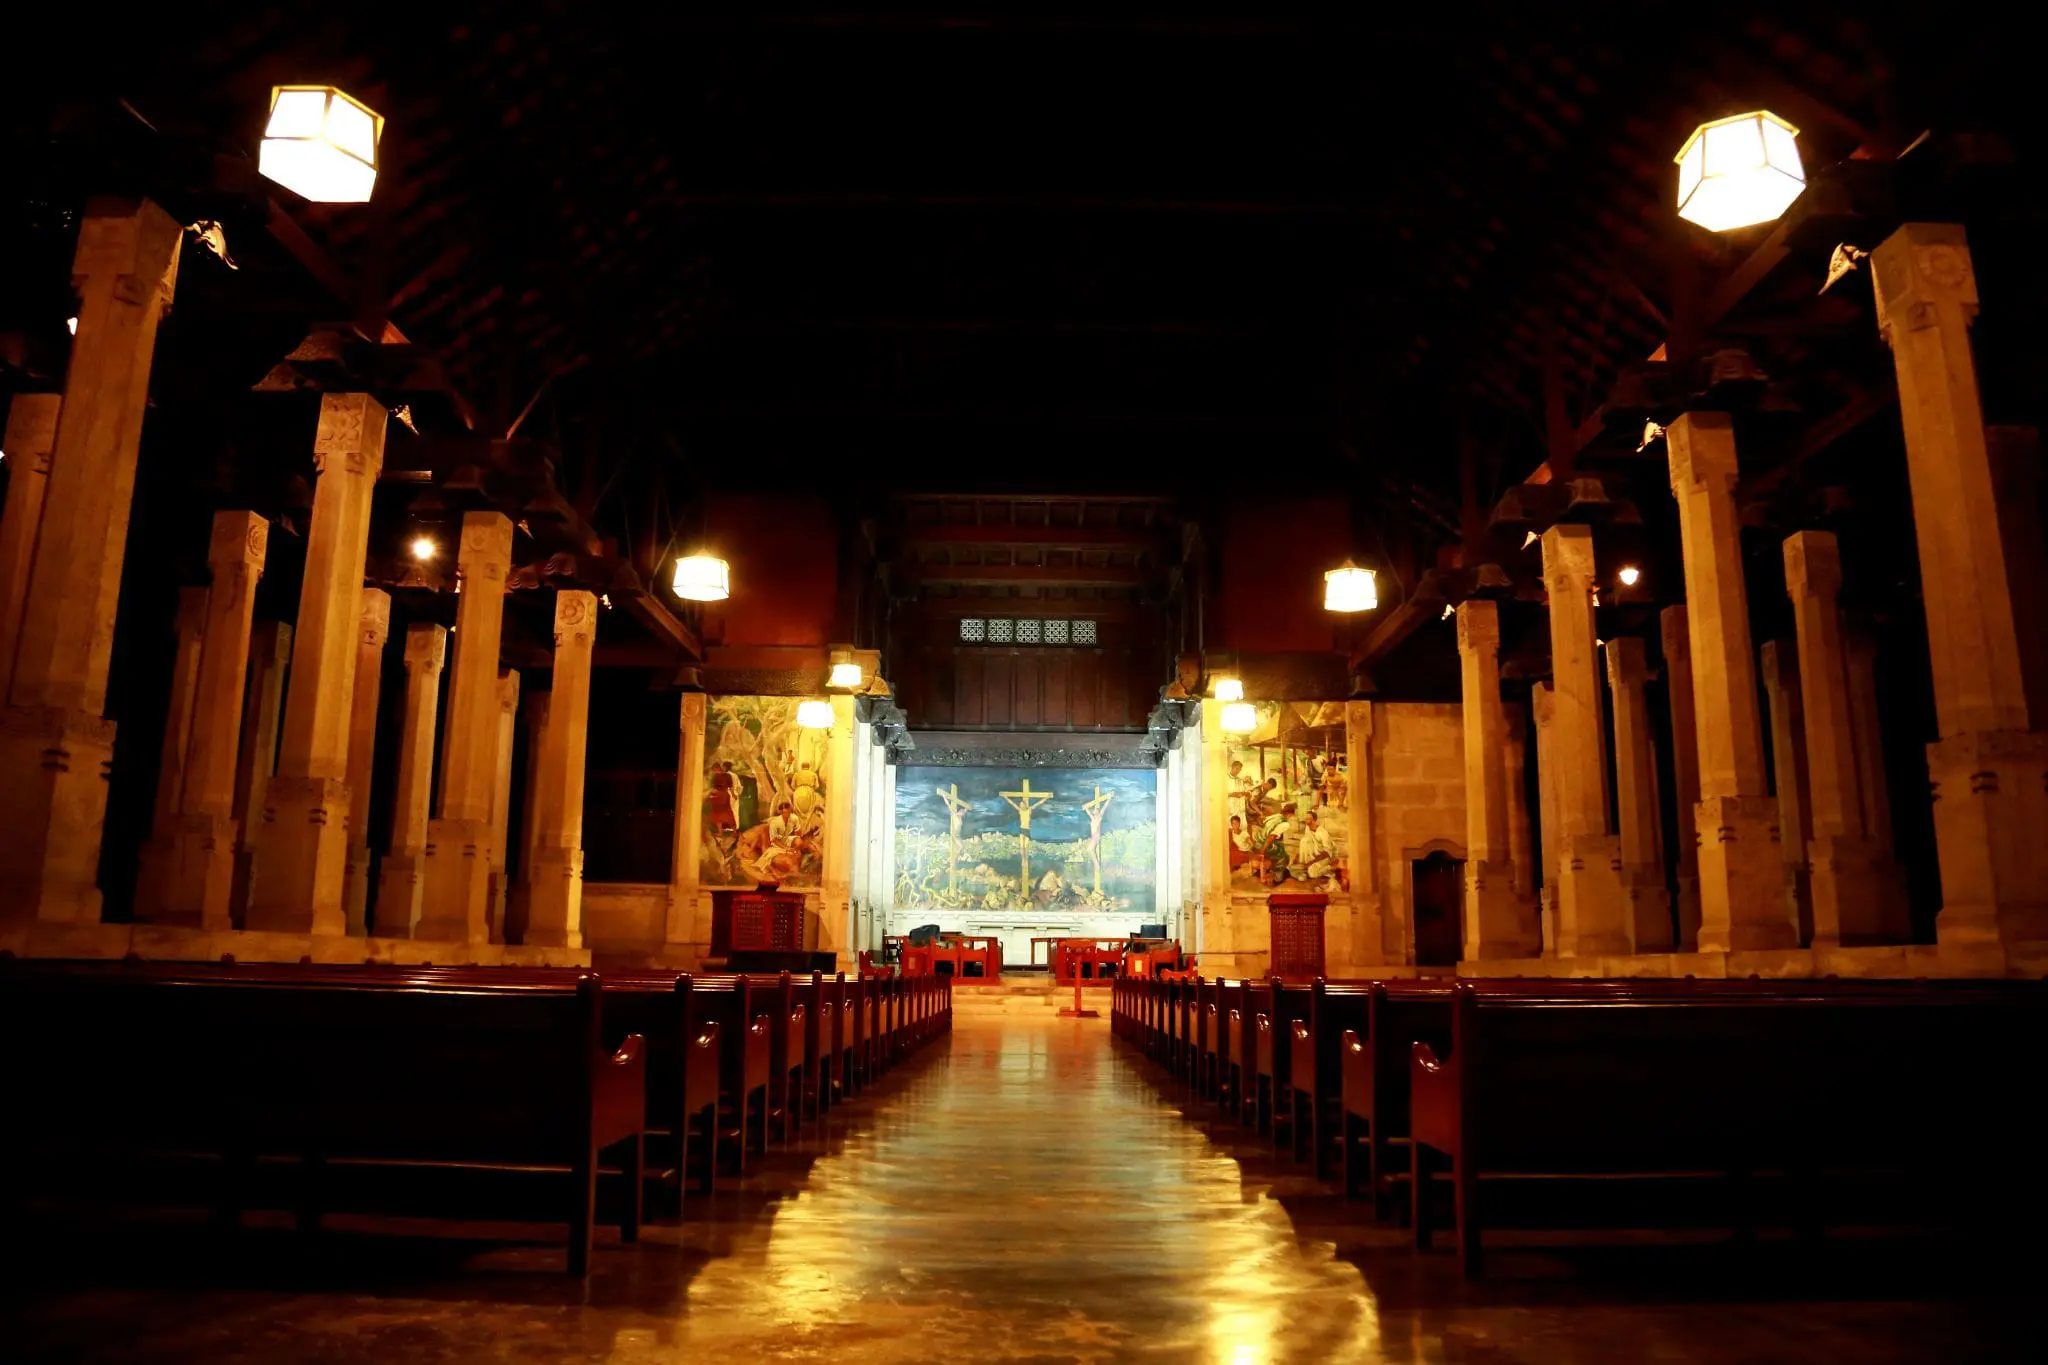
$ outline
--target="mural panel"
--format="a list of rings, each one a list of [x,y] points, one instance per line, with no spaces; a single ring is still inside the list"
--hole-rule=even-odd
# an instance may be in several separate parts
[[[898,770],[895,815],[896,909],[1060,910],[1153,913],[1157,867],[1156,772],[1142,769],[1031,769],[904,766]]]
[[[1256,893],[1280,889],[1341,894],[1348,891],[1350,838],[1346,731],[1343,702],[1257,702],[1259,725],[1251,734],[1227,736],[1227,846],[1233,889]]]
[[[823,776],[828,731],[803,729],[795,723],[799,697],[715,696],[708,699],[699,880],[706,887],[750,887],[770,881],[792,890],[820,886],[827,806]]]

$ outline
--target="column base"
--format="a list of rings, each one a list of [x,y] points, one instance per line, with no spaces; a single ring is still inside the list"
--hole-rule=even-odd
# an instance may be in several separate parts
[[[411,933],[414,939],[481,944],[489,943],[490,861],[493,829],[489,820],[430,820],[424,859],[425,874],[422,906]]]
[[[697,887],[671,885],[666,905],[664,939],[672,947],[702,943],[708,945],[710,938],[710,914],[707,897],[700,897]],[[706,903],[700,916],[700,899]]]
[[[144,901],[145,883],[137,882],[137,918],[151,924],[181,926],[211,931],[232,929],[231,909],[240,826],[231,816],[183,815],[172,818],[169,841],[145,848],[140,876],[150,879],[148,903]]]
[[[1514,883],[1514,865],[1505,859],[1486,863],[1475,860],[1466,862],[1464,908],[1464,960],[1479,960],[1530,957],[1539,951],[1536,907],[1518,895]]]
[[[6,707],[0,710],[0,920],[95,923],[101,919],[102,899],[97,880],[116,725],[105,718],[67,709]]]
[[[361,936],[368,934],[368,915],[370,885],[377,874],[374,855],[367,844],[353,844],[350,848],[344,875],[344,906],[348,935]]]
[[[1934,790],[1934,818],[1943,903],[1937,922],[1937,942],[1948,944],[2037,944],[2048,942],[2048,802],[2048,732],[1995,731],[1956,735],[1927,746],[1928,764]]]
[[[1779,818],[1775,797],[1711,797],[1695,806],[1702,915],[1698,947],[1701,952],[1779,950],[1799,947],[1798,930],[1779,839]]]
[[[543,848],[536,851],[533,868],[531,905],[523,942],[532,945],[574,948],[582,947],[581,913],[583,853],[581,849],[557,849]]]
[[[268,782],[263,821],[249,841],[254,860],[250,875],[249,899],[243,927],[250,931],[300,933],[344,936],[347,925],[343,894],[348,852],[349,787],[339,779],[276,777]]]
[[[1663,883],[1660,869],[1625,865],[1622,874],[1627,923],[1632,936],[1632,951],[1639,953],[1672,951],[1674,934],[1669,890]]]
[[[421,850],[399,849],[386,853],[379,870],[376,903],[375,935],[382,938],[405,939],[424,936],[415,932],[422,917],[427,885],[426,854]]]
[[[1619,836],[1603,835],[1566,838],[1557,899],[1558,957],[1624,954],[1632,951],[1627,900],[1620,862]]]
[[[1810,879],[1814,926],[1812,945],[1817,948],[1903,944],[1910,940],[1910,919],[1902,874],[1875,842],[1829,835],[1809,843]]]

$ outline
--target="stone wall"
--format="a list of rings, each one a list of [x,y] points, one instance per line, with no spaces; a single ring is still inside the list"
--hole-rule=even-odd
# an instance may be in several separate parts
[[[1461,860],[1465,855],[1466,832],[1462,711],[1456,703],[1375,703],[1369,752],[1373,851],[1379,902],[1379,963],[1403,965],[1412,961],[1413,951],[1410,917],[1412,861],[1440,848]],[[1358,944],[1357,961],[1365,965],[1373,944]]]

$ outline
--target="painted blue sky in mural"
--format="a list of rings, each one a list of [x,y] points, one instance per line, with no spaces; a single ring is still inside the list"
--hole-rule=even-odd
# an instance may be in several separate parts
[[[1035,807],[1030,831],[1035,841],[1060,842],[1088,838],[1091,824],[1083,807],[1099,790],[1115,796],[1104,811],[1104,832],[1133,828],[1153,820],[1157,777],[1154,770],[1120,769],[1087,769],[1025,770],[903,766],[898,772],[895,827],[942,835],[949,833],[949,809],[937,790],[958,785],[959,798],[971,805],[962,825],[963,838],[983,833],[1017,833],[1019,824],[1017,812],[999,794],[1018,791],[1027,779],[1033,792],[1053,792],[1053,799]]]

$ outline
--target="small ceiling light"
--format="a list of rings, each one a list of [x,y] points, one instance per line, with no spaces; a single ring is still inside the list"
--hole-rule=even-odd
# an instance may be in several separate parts
[[[799,726],[806,729],[829,730],[833,724],[833,709],[831,701],[819,699],[808,699],[800,702],[797,709],[796,720]]]
[[[722,601],[730,597],[730,575],[727,561],[712,555],[701,553],[678,558],[675,567],[673,589],[678,598],[697,601]]]
[[[1220,676],[1212,680],[1212,695],[1218,702],[1241,702],[1244,698],[1244,689],[1242,681],[1236,677]]]
[[[1249,734],[1258,727],[1257,707],[1250,702],[1238,701],[1222,706],[1219,722],[1220,728],[1224,733]]]
[[[1453,619],[1455,614],[1455,607],[1451,604],[1447,603],[1444,608],[1441,619],[1448,620]]]
[[[259,154],[259,172],[312,202],[358,203],[369,201],[376,178],[378,145],[383,124],[382,117],[334,86],[274,86],[270,112]]]
[[[853,661],[839,661],[831,664],[827,687],[849,691],[859,689],[864,681],[864,673],[860,664]]]
[[[431,537],[422,535],[417,537],[411,542],[410,551],[415,561],[426,562],[435,558],[439,548]]]
[[[1325,572],[1325,609],[1334,612],[1351,613],[1374,609],[1378,604],[1374,574],[1371,570],[1360,568],[1348,560],[1342,567]]]
[[[1625,587],[1635,587],[1642,577],[1640,567],[1631,564],[1622,566],[1619,570],[1618,575],[1619,582]]]
[[[1754,111],[1698,125],[1674,159],[1679,167],[1677,201],[1679,217],[1713,231],[1727,231],[1776,220],[1805,189],[1805,177],[1796,144],[1798,129],[1769,111]]]
[[[67,329],[70,334],[76,336],[78,325],[78,319],[75,315],[67,318],[66,323]]]

